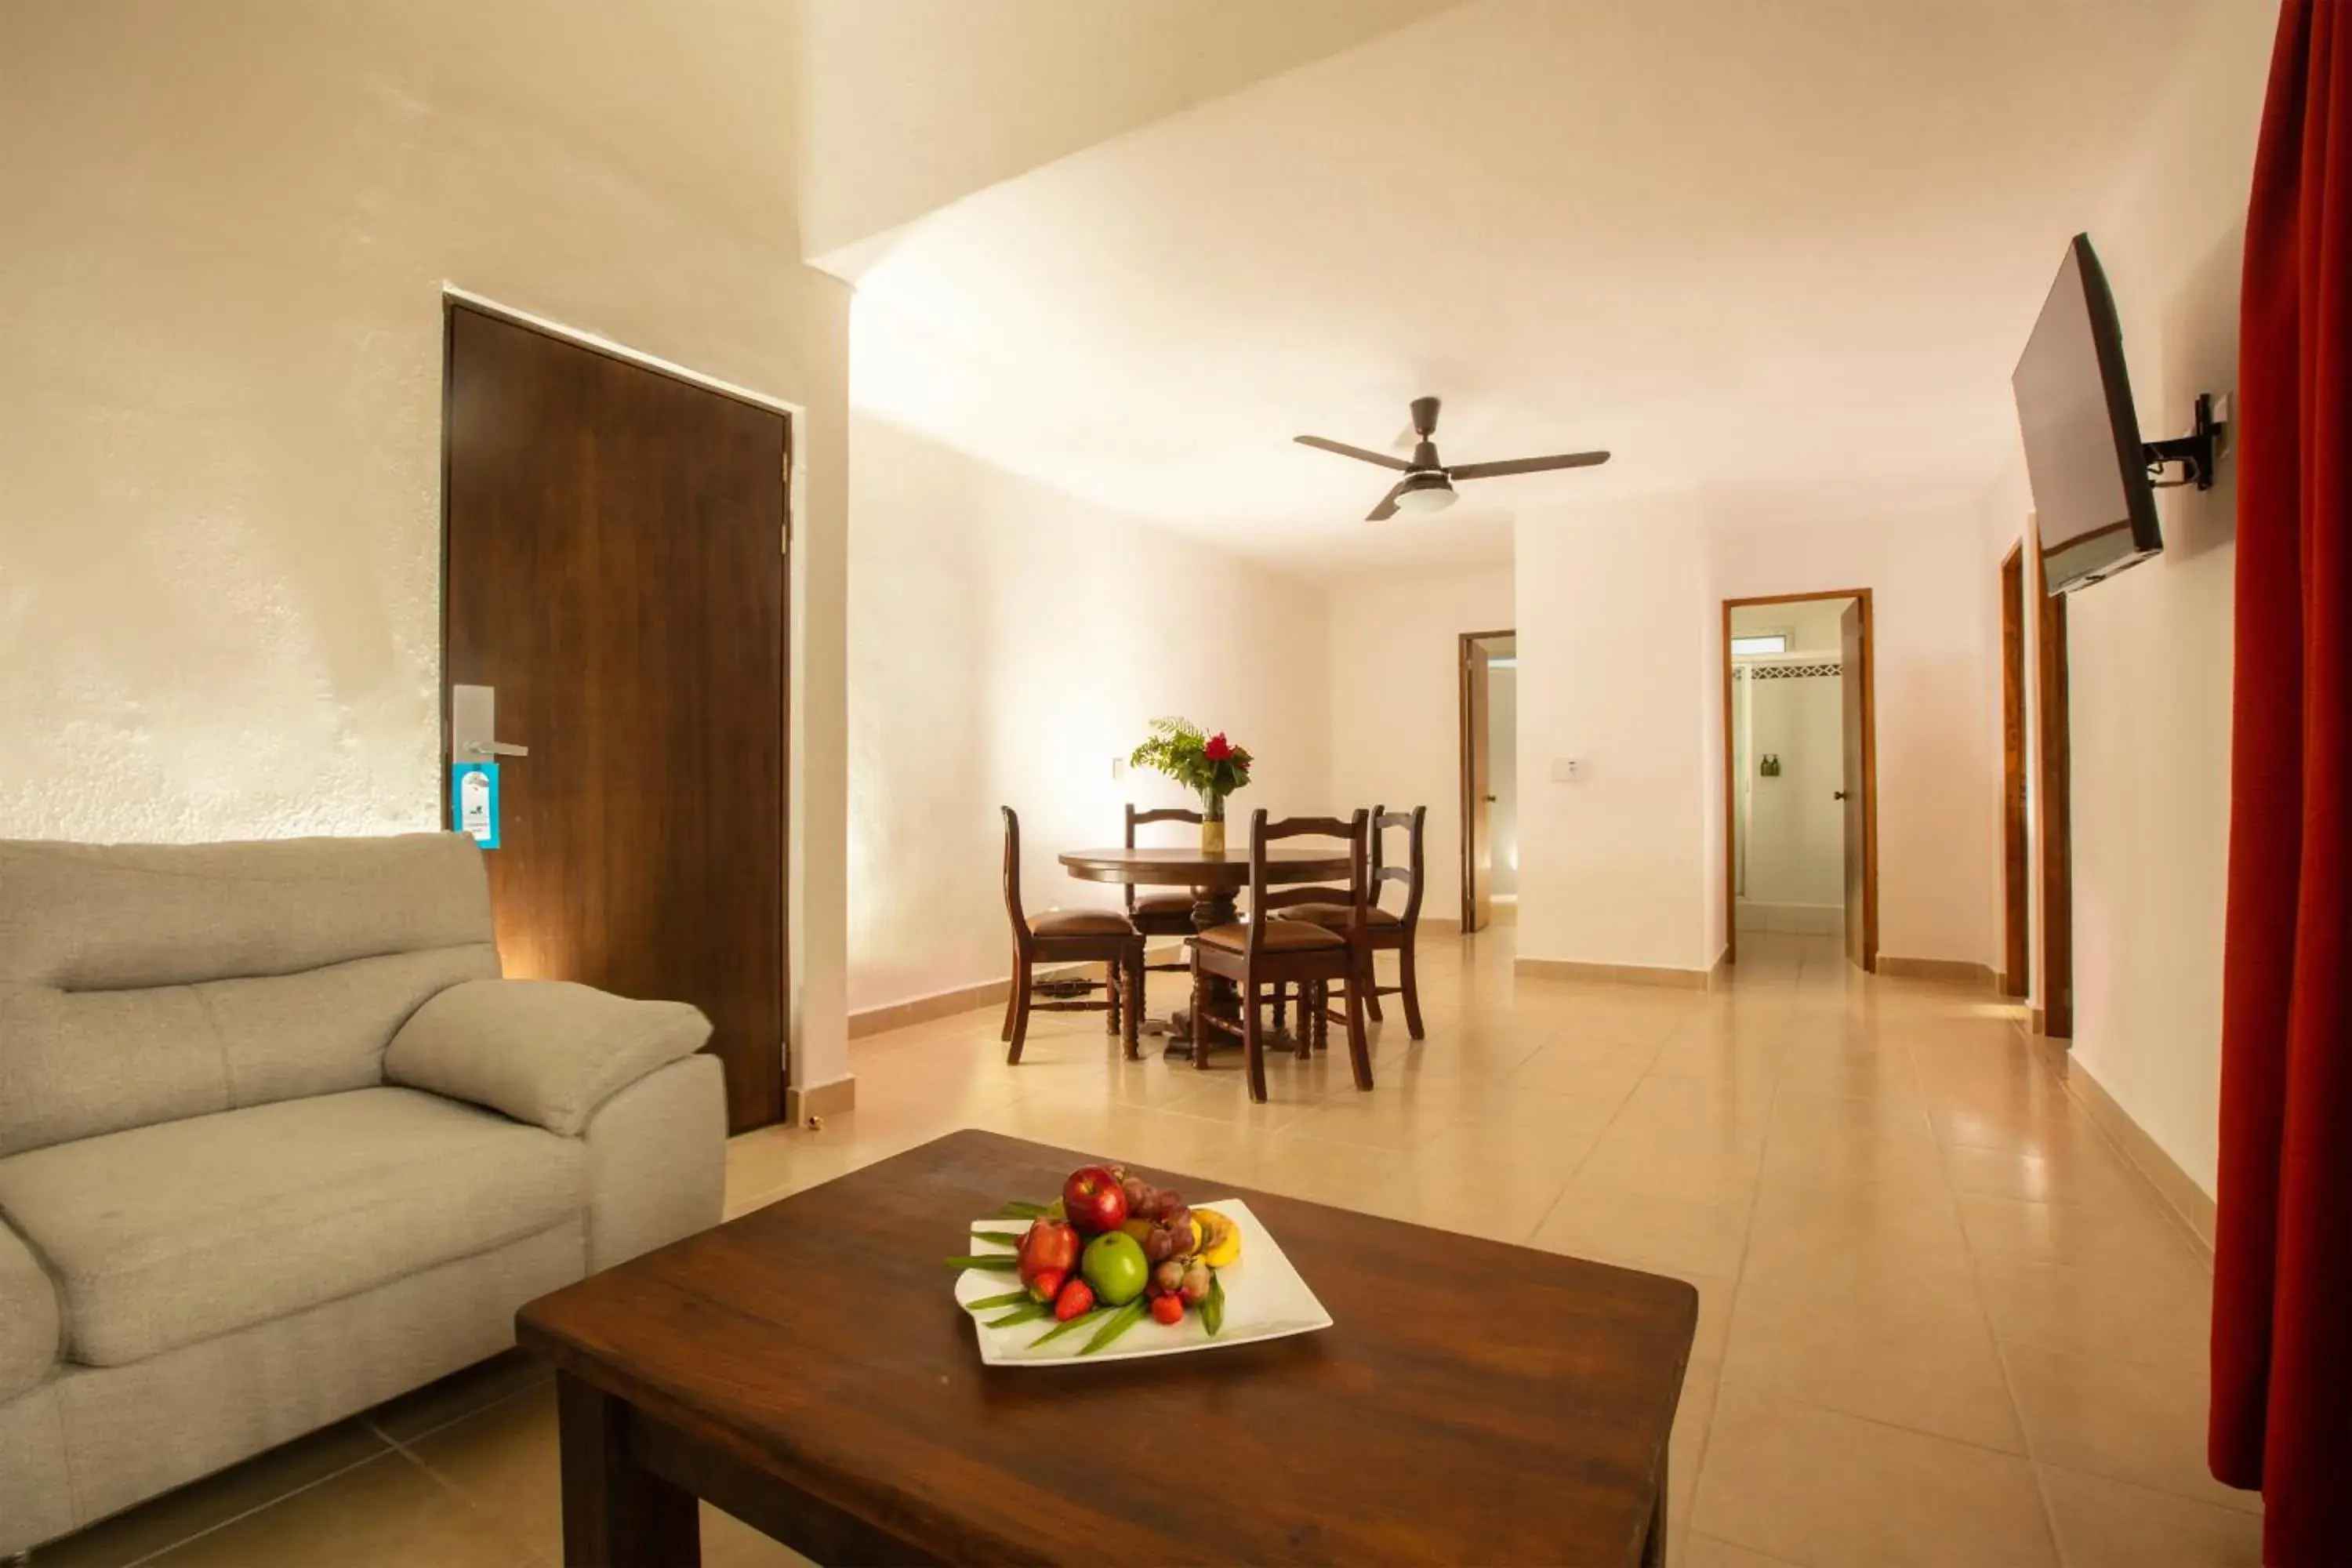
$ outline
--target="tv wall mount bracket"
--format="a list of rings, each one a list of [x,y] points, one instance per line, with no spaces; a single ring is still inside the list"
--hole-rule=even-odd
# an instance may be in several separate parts
[[[2193,433],[2185,437],[2143,444],[2143,457],[2154,488],[2180,488],[2193,484],[2200,491],[2211,489],[2218,459],[2224,445],[2230,411],[2226,394],[2217,400],[2213,395],[2200,393],[2195,400]],[[2182,477],[2168,479],[2162,477],[2168,466],[2176,464],[2182,466]]]

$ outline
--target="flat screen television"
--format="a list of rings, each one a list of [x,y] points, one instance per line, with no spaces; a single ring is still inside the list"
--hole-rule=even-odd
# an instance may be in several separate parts
[[[2074,237],[2012,377],[2048,591],[2054,595],[2089,584],[2160,552],[2162,543],[2154,495],[2127,377],[2116,310],[2102,269],[2086,235]]]

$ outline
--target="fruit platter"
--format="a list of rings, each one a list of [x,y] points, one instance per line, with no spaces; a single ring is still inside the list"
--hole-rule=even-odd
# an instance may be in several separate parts
[[[1175,1191],[1160,1189],[1116,1164],[1097,1164],[1072,1172],[1058,1196],[1045,1204],[1016,1200],[970,1226],[970,1251],[947,1260],[956,1269],[955,1298],[974,1322],[982,1358],[987,1364],[1061,1364],[1171,1354],[1309,1332],[1330,1326],[1332,1321],[1244,1202],[1230,1198],[1195,1206]]]

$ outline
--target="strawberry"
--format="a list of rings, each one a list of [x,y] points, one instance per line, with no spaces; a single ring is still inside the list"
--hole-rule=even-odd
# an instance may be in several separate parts
[[[1065,1270],[1058,1268],[1047,1268],[1036,1272],[1029,1280],[1028,1287],[1034,1297],[1041,1302],[1055,1302],[1064,1290],[1066,1275]]]
[[[1062,1285],[1053,1302],[1053,1314],[1057,1321],[1066,1321],[1092,1310],[1095,1304],[1094,1291],[1083,1279],[1071,1279]]]
[[[1181,1321],[1184,1315],[1185,1308],[1181,1297],[1174,1295],[1160,1295],[1152,1298],[1150,1304],[1150,1313],[1155,1321],[1163,1324],[1172,1325]]]

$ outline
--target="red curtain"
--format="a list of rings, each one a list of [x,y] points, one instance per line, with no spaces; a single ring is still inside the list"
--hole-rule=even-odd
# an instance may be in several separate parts
[[[2217,1479],[2265,1493],[2265,1561],[2275,1568],[2340,1568],[2352,1563],[2352,0],[2286,0],[2281,15],[2255,166],[2245,248],[2237,417],[2236,666],[2210,1458]]]

